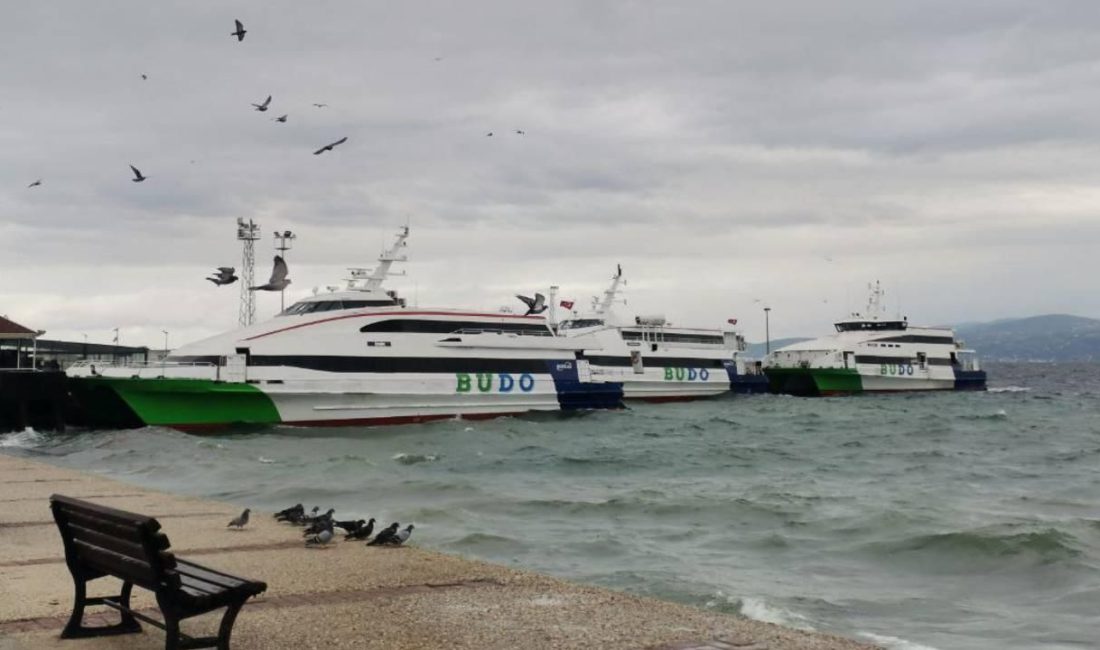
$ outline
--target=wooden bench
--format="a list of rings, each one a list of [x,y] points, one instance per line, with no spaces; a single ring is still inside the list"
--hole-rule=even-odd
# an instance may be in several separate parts
[[[266,590],[266,583],[237,577],[177,558],[169,549],[170,543],[155,518],[99,505],[57,494],[50,497],[51,509],[63,541],[67,566],[74,580],[75,600],[71,616],[61,635],[62,638],[80,638],[141,632],[140,620],[164,630],[167,635],[166,650],[215,647],[227,650],[235,618],[247,599]],[[180,621],[222,608],[226,608],[216,637],[192,638],[180,632]],[[131,591],[135,585],[153,591],[164,622],[146,616],[130,608]],[[84,608],[89,605],[105,605],[121,612],[121,623],[104,627],[87,627],[83,625]],[[88,598],[85,583],[106,576],[122,579],[120,595]]]

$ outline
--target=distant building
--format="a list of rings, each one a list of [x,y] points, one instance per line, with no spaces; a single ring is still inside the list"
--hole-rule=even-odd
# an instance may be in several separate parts
[[[50,340],[39,338],[46,332],[33,330],[0,316],[0,368],[41,368],[58,367],[62,369],[75,362],[83,360],[116,363],[147,363],[150,359],[150,348],[96,343]]]

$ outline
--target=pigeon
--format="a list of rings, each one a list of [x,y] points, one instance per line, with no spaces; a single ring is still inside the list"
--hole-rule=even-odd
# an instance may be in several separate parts
[[[391,544],[397,546],[401,545],[408,540],[411,535],[415,525],[410,524],[404,529],[396,533],[392,541],[388,542]]]
[[[216,273],[210,277],[205,278],[217,286],[221,286],[231,284],[237,280],[239,276],[236,276],[234,267],[219,267]]]
[[[26,187],[31,188],[39,186],[42,184],[42,179],[38,179],[33,182]]]
[[[307,538],[305,542],[307,546],[313,546],[315,545],[320,546],[327,545],[333,538],[333,531],[332,531],[331,525],[319,531],[318,533],[311,537]]]
[[[318,515],[314,514],[310,516],[303,517],[299,519],[299,525],[311,525],[319,521],[326,521],[331,520],[334,509],[330,509],[325,513]],[[319,508],[314,508],[313,512],[315,513]]]
[[[378,534],[374,539],[367,543],[368,546],[381,545],[389,543],[395,536],[399,526],[399,522],[394,522],[388,527],[378,533]]]
[[[261,104],[257,104],[253,103],[252,106],[254,106],[256,111],[262,112],[266,112],[270,103],[273,97],[270,94]]]
[[[331,517],[332,509],[329,512],[316,518],[310,522],[303,534],[305,536],[318,533],[325,528],[333,528],[336,524]]]
[[[250,292],[259,290],[266,291],[280,291],[290,284],[291,280],[287,277],[288,273],[288,269],[284,259],[277,254],[274,258],[274,268],[267,284],[249,287]]]
[[[545,303],[545,296],[540,293],[536,293],[534,298],[516,294],[516,297],[526,304],[528,308],[527,312],[523,315],[528,315],[539,314],[545,311],[548,307]]]
[[[323,108],[328,107],[328,104],[322,103],[313,103],[312,105],[315,107],[319,108]]]
[[[237,36],[238,42],[242,42],[244,37],[247,32],[244,28],[240,20],[235,20],[235,24],[236,30],[229,35]]]
[[[283,520],[299,526],[308,524],[315,517],[319,507],[315,506],[307,516],[304,512],[293,513]]]
[[[141,171],[131,164],[130,167],[133,172],[135,177],[131,180],[136,183],[145,181],[147,177],[142,174]]]
[[[292,514],[300,514],[304,513],[304,506],[299,502],[298,504],[280,511],[273,515],[276,520],[284,520]]]
[[[250,509],[245,509],[239,516],[233,519],[228,523],[227,527],[235,527],[239,529],[243,528],[247,524],[249,520]]]
[[[347,533],[355,531],[362,527],[367,522],[361,519],[359,520],[334,521],[335,526],[342,529]]]
[[[288,116],[289,115],[285,114],[283,115],[275,118],[272,120],[281,123],[286,123],[287,121]]]
[[[366,525],[360,527],[356,530],[348,533],[344,538],[348,539],[365,540],[369,538],[373,532],[375,520],[374,518],[370,518],[366,523]]]
[[[319,155],[327,151],[332,151],[334,147],[339,145],[347,141],[348,137],[346,136],[336,141],[324,146],[317,150],[312,153],[315,155]]]

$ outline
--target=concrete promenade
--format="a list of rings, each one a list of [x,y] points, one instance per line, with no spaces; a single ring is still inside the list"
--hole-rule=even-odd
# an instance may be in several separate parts
[[[82,640],[58,639],[72,606],[72,587],[59,537],[48,507],[49,494],[59,493],[157,517],[178,555],[234,574],[267,581],[269,591],[245,605],[234,628],[232,646],[237,649],[362,648],[397,650],[408,648],[544,649],[573,648],[584,649],[717,650],[855,649],[875,647],[834,636],[798,631],[738,617],[582,585],[408,546],[403,548],[366,547],[362,542],[339,542],[326,549],[305,548],[298,527],[275,523],[268,513],[253,512],[251,522],[242,532],[225,528],[229,519],[239,513],[238,506],[162,493],[93,475],[0,454],[0,650],[50,648],[70,650],[163,649],[165,635],[147,624],[141,634]],[[184,631],[193,635],[214,633],[220,612],[183,622]],[[134,589],[134,605],[157,617],[149,591]],[[107,578],[90,584],[89,595],[117,593],[117,581]],[[92,607],[85,620],[117,621],[117,614],[107,608]]]

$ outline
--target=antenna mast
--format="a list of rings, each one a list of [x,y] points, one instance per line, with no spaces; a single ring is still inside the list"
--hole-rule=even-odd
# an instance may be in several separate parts
[[[247,222],[241,218],[237,218],[237,239],[242,242],[242,250],[239,319],[239,323],[242,327],[250,325],[254,322],[256,309],[254,292],[249,290],[249,287],[254,286],[254,267],[255,261],[254,242],[260,239],[259,226],[250,219]]]

